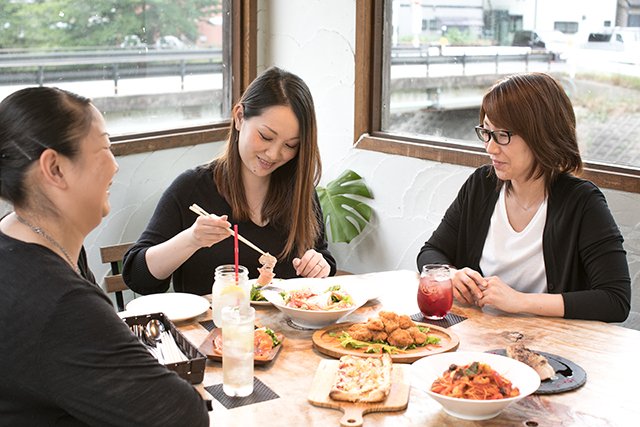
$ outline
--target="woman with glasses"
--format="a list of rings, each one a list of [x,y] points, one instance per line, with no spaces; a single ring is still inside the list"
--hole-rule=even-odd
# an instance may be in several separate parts
[[[492,163],[478,169],[468,178],[437,228],[417,256],[418,268],[430,263],[445,263],[454,266],[453,281],[455,298],[462,303],[493,307],[507,312],[615,322],[625,321],[630,309],[630,278],[622,236],[610,212],[603,193],[591,182],[578,178],[582,168],[576,133],[576,120],[571,102],[560,85],[551,76],[541,73],[528,73],[508,77],[495,84],[483,98],[476,134],[484,144]]]

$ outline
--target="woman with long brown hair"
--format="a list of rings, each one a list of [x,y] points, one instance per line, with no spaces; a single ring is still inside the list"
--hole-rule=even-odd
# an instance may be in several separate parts
[[[527,73],[508,77],[495,84],[484,96],[476,132],[491,160],[491,164],[477,169],[464,184],[439,226],[418,254],[418,268],[431,263],[445,263],[456,267],[453,277],[454,295],[459,302],[497,308],[506,312],[619,322],[625,320],[630,310],[630,279],[622,237],[601,191],[591,182],[578,178],[582,168],[576,132],[576,120],[570,100],[558,82],[545,73]]]
[[[126,282],[134,291],[145,294],[167,291],[171,278],[176,291],[204,294],[210,294],[215,266],[234,263],[233,242],[228,231],[231,224],[238,224],[238,233],[279,259],[274,269],[275,277],[325,277],[336,272],[336,264],[327,247],[321,210],[315,189],[321,173],[321,163],[317,140],[317,129],[313,99],[307,86],[298,76],[273,66],[264,72],[251,83],[233,109],[230,132],[225,152],[211,162],[182,173],[163,194],[145,231],[125,256],[123,275]],[[250,277],[258,276],[259,254],[249,247],[241,247],[238,262],[248,268]],[[198,216],[188,209],[194,203],[220,218]]]

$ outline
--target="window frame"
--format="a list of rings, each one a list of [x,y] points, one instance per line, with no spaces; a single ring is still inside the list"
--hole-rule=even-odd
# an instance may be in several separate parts
[[[230,11],[230,25],[226,26],[225,36],[229,37],[230,43],[225,45],[223,54],[225,63],[231,64],[228,74],[223,76],[223,80],[230,83],[225,86],[227,93],[224,98],[223,109],[227,111],[231,111],[231,106],[227,100],[231,98],[231,104],[238,100],[244,90],[257,75],[257,0],[224,0],[224,7],[226,11]],[[110,138],[112,143],[111,148],[115,156],[120,156],[201,144],[224,140],[228,136],[230,121],[226,120],[219,122],[197,126],[122,135],[117,135]]]
[[[382,89],[384,82],[384,43],[390,42],[384,36],[384,17],[385,7],[390,7],[391,2],[386,0],[356,0],[356,17],[355,32],[356,36],[354,114],[354,148],[472,167],[478,167],[489,162],[489,158],[482,147],[467,146],[419,136],[408,137],[381,130]],[[640,169],[609,165],[593,162],[584,162],[584,170],[581,177],[591,181],[600,187],[640,194]]]

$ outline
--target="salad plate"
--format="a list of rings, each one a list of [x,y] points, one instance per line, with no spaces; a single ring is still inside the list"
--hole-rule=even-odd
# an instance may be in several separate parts
[[[284,289],[285,297],[279,292],[268,290],[263,292],[264,297],[291,320],[296,326],[309,329],[319,329],[334,324],[354,311],[367,302],[367,297],[363,294],[353,290],[347,286],[331,285],[323,279],[293,279],[280,282],[278,286]],[[349,300],[342,301],[343,297]],[[293,296],[294,303],[290,300]]]

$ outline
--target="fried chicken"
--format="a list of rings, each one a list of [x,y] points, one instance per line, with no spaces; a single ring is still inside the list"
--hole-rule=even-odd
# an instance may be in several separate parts
[[[399,316],[398,317],[398,323],[400,328],[404,329],[408,329],[412,327],[415,327],[415,324],[411,318],[407,315],[401,315]]]
[[[384,329],[389,335],[394,331],[399,328],[398,320],[398,316],[396,313],[392,312],[381,311],[379,314],[380,318],[384,324]]]
[[[367,328],[373,331],[384,331],[385,327],[385,326],[381,319],[379,318],[369,318],[366,324]]]
[[[413,320],[407,315],[399,315],[393,312],[385,311],[380,311],[377,317],[369,318],[366,323],[361,323],[353,324],[347,331],[352,338],[362,341],[375,342],[386,342],[391,345],[401,348],[405,348],[414,344],[419,345],[424,344],[427,339],[427,334],[420,331]]]
[[[414,343],[414,340],[408,330],[397,328],[388,336],[387,341],[390,344],[400,348],[405,348]]]
[[[351,326],[347,331],[352,338],[357,340],[366,341],[371,341],[373,337],[372,331],[368,328],[366,324],[359,323]]]
[[[420,330],[417,326],[413,326],[407,329],[413,339],[415,344],[420,344],[424,343],[427,339],[427,334],[421,331]]]

